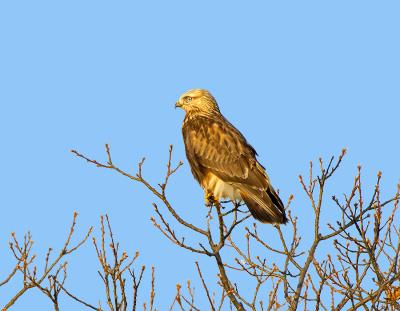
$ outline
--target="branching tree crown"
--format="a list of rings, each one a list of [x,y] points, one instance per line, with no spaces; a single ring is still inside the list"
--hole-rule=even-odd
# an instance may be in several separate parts
[[[333,156],[326,163],[320,158],[316,169],[311,161],[308,176],[299,176],[299,182],[308,199],[312,225],[306,228],[312,235],[312,241],[302,243],[302,232],[298,225],[298,210],[292,207],[294,199],[292,195],[287,199],[286,208],[290,223],[286,226],[273,226],[278,243],[261,236],[258,223],[253,223],[247,210],[240,202],[218,202],[209,208],[202,226],[196,225],[197,221],[185,219],[181,216],[178,207],[173,206],[166,191],[174,175],[184,163],[173,164],[173,149],[171,145],[165,176],[160,183],[153,185],[144,176],[144,159],[138,164],[137,173],[130,173],[120,168],[113,161],[110,149],[106,144],[106,162],[96,161],[72,149],[75,155],[98,167],[114,171],[137,183],[144,185],[160,203],[153,203],[154,215],[151,220],[155,228],[174,245],[209,259],[209,264],[215,266],[218,272],[217,277],[205,275],[198,262],[193,263],[204,291],[196,294],[190,281],[184,286],[177,284],[175,296],[170,303],[163,301],[157,302],[155,268],[150,269],[150,293],[138,293],[147,267],[136,267],[137,251],[132,257],[120,249],[120,245],[114,236],[109,217],[101,215],[99,237],[94,237],[91,227],[78,243],[72,243],[77,217],[76,212],[65,243],[55,256],[51,247],[47,252],[43,264],[39,265],[37,256],[32,253],[33,241],[29,232],[20,240],[12,232],[9,247],[15,259],[15,268],[0,280],[0,289],[14,280],[21,281],[21,289],[12,297],[0,297],[3,310],[8,310],[30,290],[36,289],[48,297],[55,310],[60,310],[59,295],[65,295],[88,309],[97,310],[156,310],[156,305],[162,310],[199,310],[198,302],[207,302],[210,310],[345,310],[400,310],[400,257],[400,227],[397,214],[400,197],[399,184],[393,196],[385,199],[381,197],[381,173],[377,174],[371,197],[365,197],[360,166],[351,188],[345,195],[326,198],[326,187],[340,166],[345,155],[344,149],[336,160]],[[73,255],[78,256],[77,250],[88,241],[90,236],[98,259],[99,279],[105,289],[98,302],[88,302],[67,287],[67,257]],[[338,218],[333,220],[326,226],[321,224],[321,218],[328,207],[332,209],[332,203],[336,206]],[[197,241],[187,241],[185,237],[189,231],[197,236]],[[317,251],[324,245],[329,245],[329,254],[321,254]],[[255,284],[251,291],[242,285]],[[210,288],[220,288],[218,293]]]

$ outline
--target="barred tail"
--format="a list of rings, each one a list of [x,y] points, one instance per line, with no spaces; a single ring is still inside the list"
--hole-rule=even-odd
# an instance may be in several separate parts
[[[286,216],[284,206],[281,200],[273,188],[269,186],[266,191],[261,191],[253,188],[249,186],[243,186],[239,188],[240,190],[241,196],[244,201],[249,209],[253,217],[261,222],[266,223],[281,224],[285,224],[289,221]]]

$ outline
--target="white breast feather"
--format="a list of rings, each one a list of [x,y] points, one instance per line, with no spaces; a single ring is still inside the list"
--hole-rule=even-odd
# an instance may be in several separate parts
[[[218,200],[222,198],[224,198],[232,200],[242,200],[240,193],[236,188],[228,183],[225,182],[218,178],[217,176],[213,175],[209,180],[207,185],[204,186],[213,193],[214,198]]]

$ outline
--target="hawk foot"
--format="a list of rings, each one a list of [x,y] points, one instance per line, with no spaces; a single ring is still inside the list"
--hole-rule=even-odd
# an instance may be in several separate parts
[[[218,203],[218,202],[214,197],[213,193],[212,193],[208,191],[206,191],[205,194],[205,205],[209,207],[210,207]]]

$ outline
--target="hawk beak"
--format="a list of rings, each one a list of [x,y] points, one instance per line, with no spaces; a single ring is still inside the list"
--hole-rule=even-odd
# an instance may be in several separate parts
[[[181,101],[177,101],[175,105],[175,108],[179,108],[183,106],[180,102]]]

